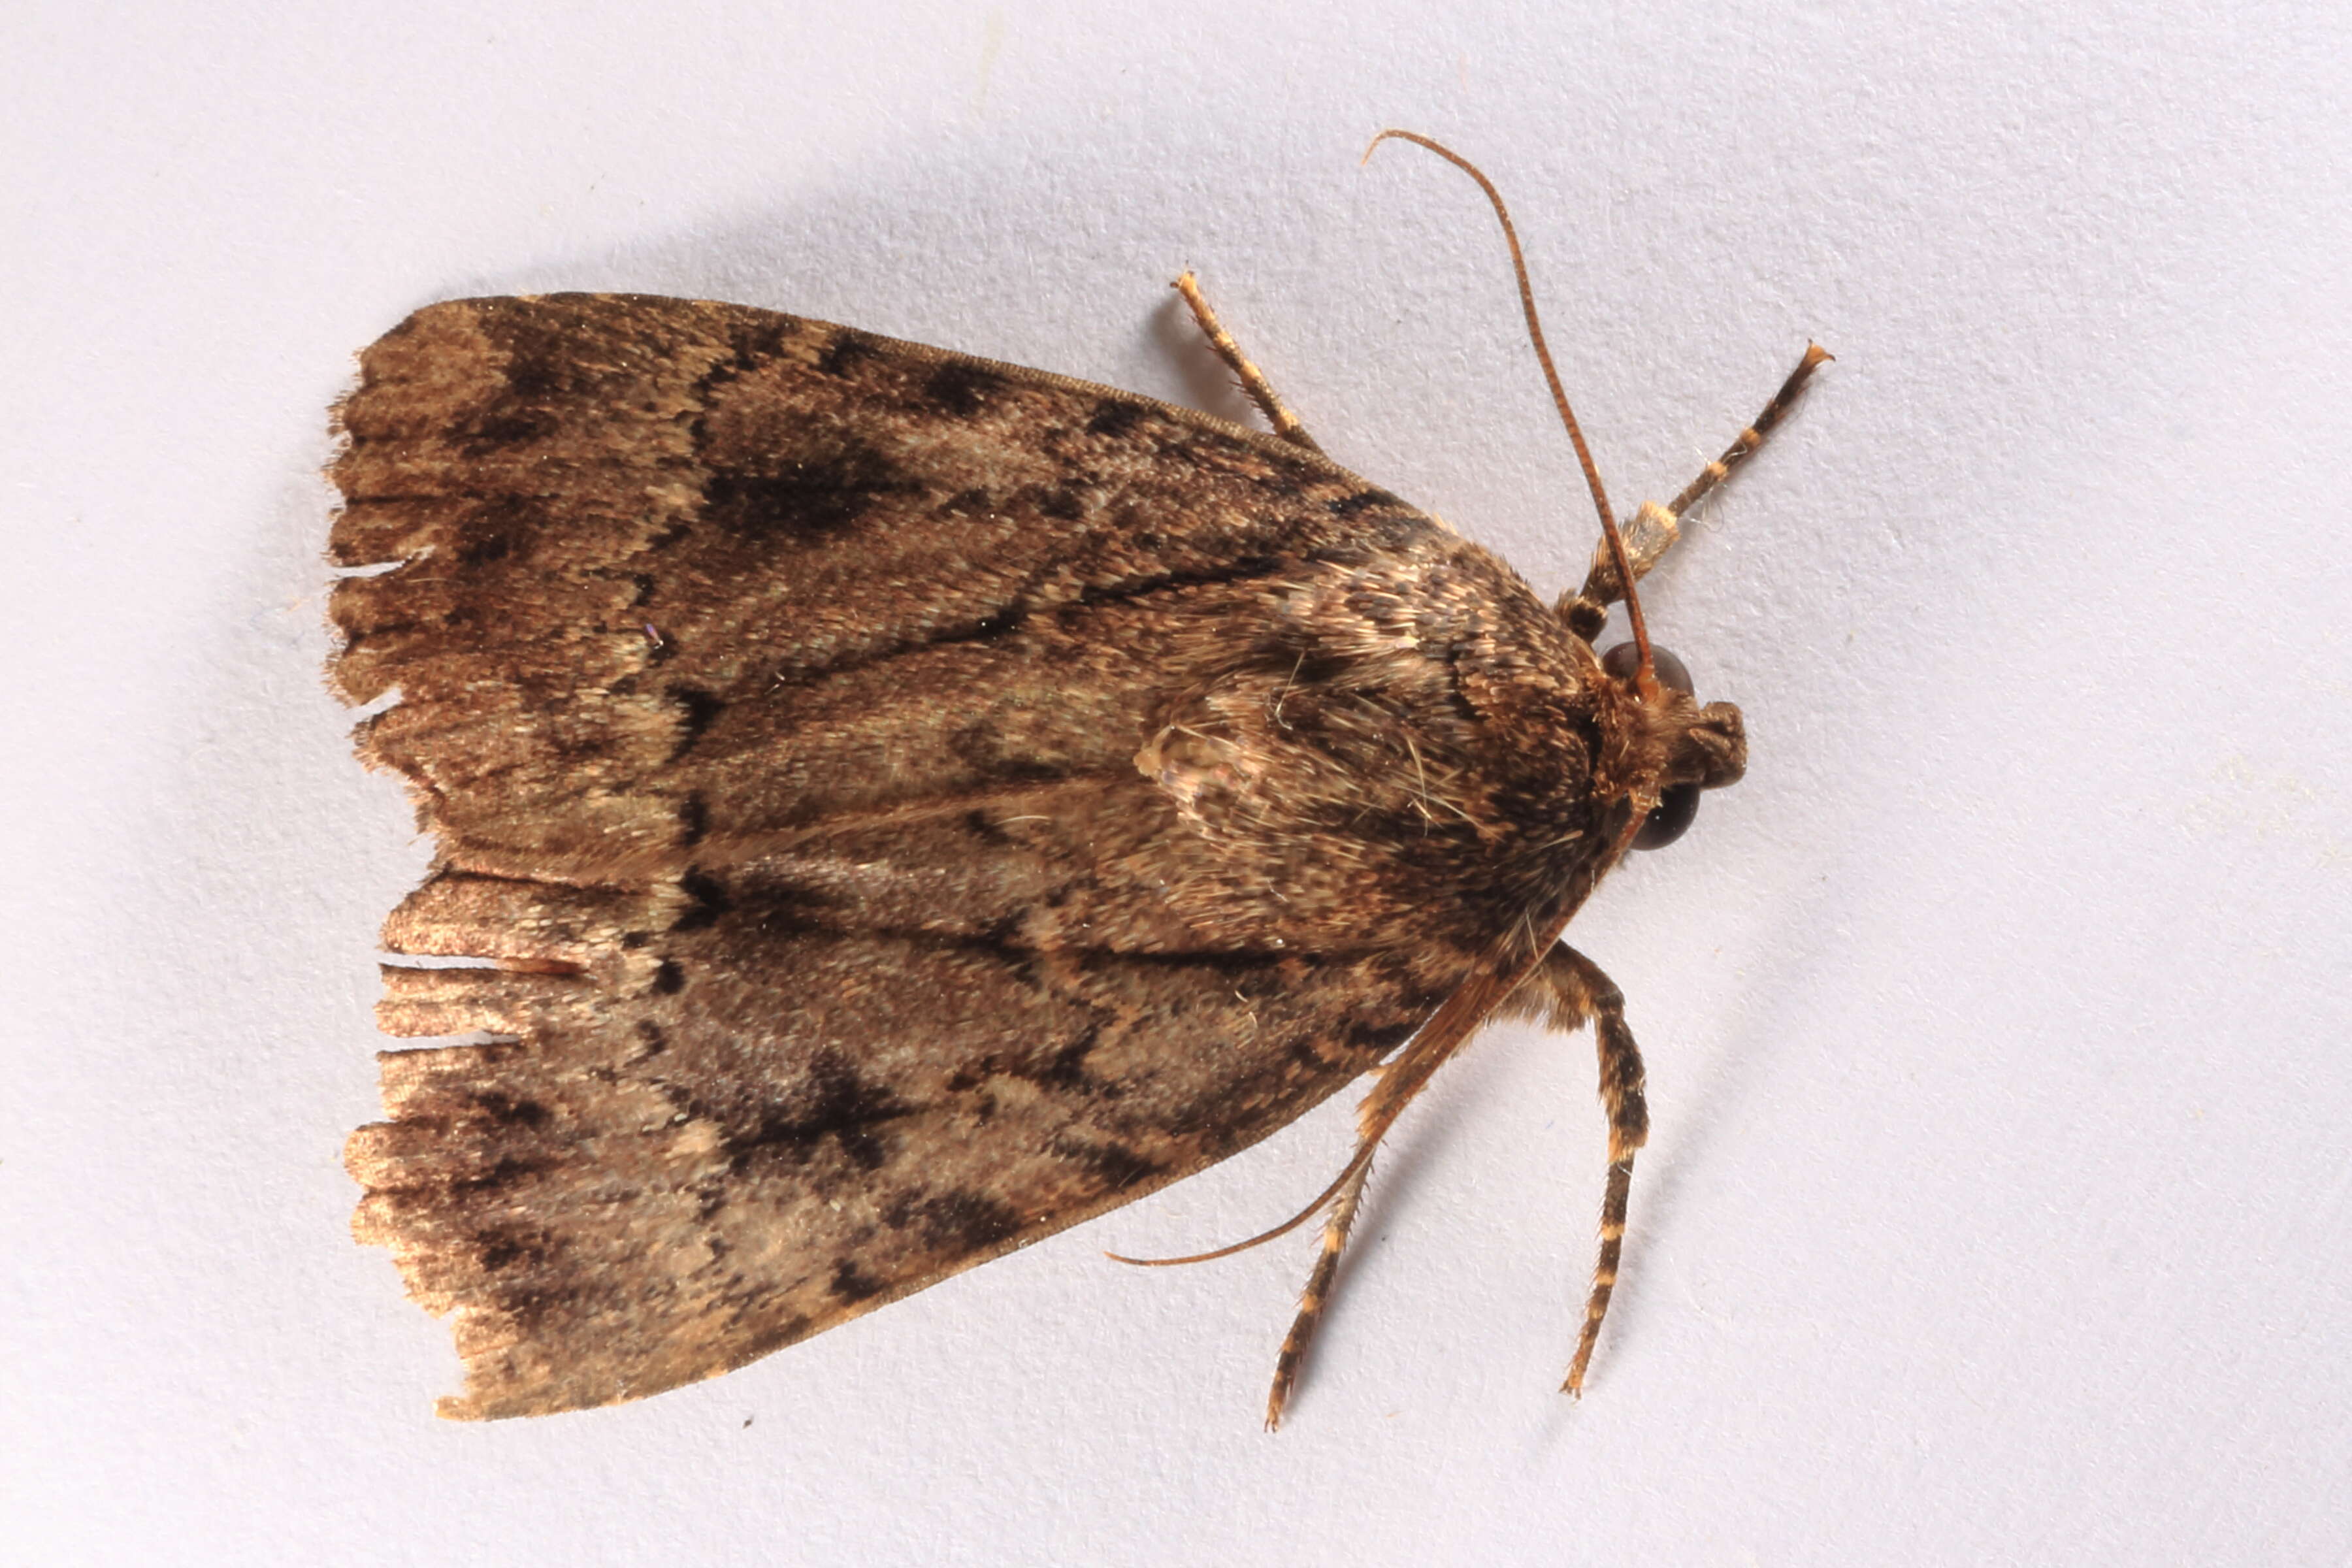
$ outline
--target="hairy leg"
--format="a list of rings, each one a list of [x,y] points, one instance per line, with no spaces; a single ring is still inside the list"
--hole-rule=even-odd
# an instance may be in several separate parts
[[[1223,326],[1200,290],[1195,276],[1187,270],[1174,283],[1213,348],[1235,374],[1244,392],[1255,403],[1281,438],[1319,454],[1321,449],[1286,405],[1263,373],[1244,354],[1234,338]]]
[[[1498,1013],[1541,1019],[1551,1028],[1570,1033],[1589,1021],[1594,1027],[1599,1066],[1599,1092],[1609,1124],[1609,1169],[1603,1199],[1599,1257],[1576,1351],[1563,1390],[1579,1394],[1618,1278],[1634,1154],[1646,1140],[1648,1126],[1643,1059],[1624,1018],[1622,993],[1595,963],[1568,945],[1560,942]]]

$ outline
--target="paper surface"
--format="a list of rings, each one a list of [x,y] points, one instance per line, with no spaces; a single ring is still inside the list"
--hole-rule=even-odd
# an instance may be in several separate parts
[[[1421,5],[1290,7],[309,7],[125,18],[41,6],[11,14],[0,446],[14,604],[0,1149],[0,1530],[26,1562],[453,1563],[2326,1562],[2352,1556],[2352,1066],[2344,933],[2352,930],[2347,373],[2347,26],[2326,7],[2150,19],[2137,7],[1780,14],[1717,5],[1441,16]],[[374,929],[424,863],[393,782],[360,773],[321,683],[325,417],[360,346],[434,298],[576,288],[717,296],[1246,413],[1166,289],[1185,266],[1334,458],[1500,551],[1549,595],[1581,574],[1594,524],[1528,351],[1495,224],[1462,176],[1409,146],[1358,154],[1389,123],[1448,140],[1512,199],[1561,369],[1621,510],[1673,493],[1748,419],[1813,337],[1838,353],[1799,413],[1644,587],[1654,634],[1748,717],[1752,768],[1679,845],[1614,877],[1570,934],[1621,984],[1647,1059],[1654,1135],[1635,1175],[1625,1275],[1582,1403],[1558,1394],[1590,1271],[1604,1142],[1589,1042],[1497,1027],[1444,1073],[1382,1161],[1340,1295],[1280,1435],[1257,1419],[1312,1237],[1188,1270],[1123,1270],[1099,1254],[1206,1248],[1286,1215],[1345,1158],[1345,1104],[1173,1191],[703,1386],[600,1414],[474,1427],[431,1419],[456,1371],[445,1328],[405,1301],[386,1255],[351,1243],[341,1139],[374,1113]]]

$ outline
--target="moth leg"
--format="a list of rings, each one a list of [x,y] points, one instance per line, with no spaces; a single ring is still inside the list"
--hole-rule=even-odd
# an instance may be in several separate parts
[[[1580,1338],[1562,1391],[1579,1394],[1616,1282],[1625,1226],[1631,1175],[1636,1151],[1645,1142],[1648,1128],[1643,1060],[1624,1018],[1622,993],[1596,964],[1567,944],[1559,943],[1500,1012],[1524,1017],[1543,1016],[1549,1027],[1570,1033],[1590,1020],[1594,1028],[1599,1065],[1599,1093],[1610,1124],[1609,1170],[1602,1207],[1599,1257]]]
[[[1276,1430],[1327,1303],[1341,1255],[1355,1219],[1371,1166],[1367,1161],[1340,1189],[1324,1226],[1321,1250],[1302,1295],[1299,1309],[1280,1351],[1266,1408],[1265,1428]]]
[[[1818,366],[1833,357],[1817,344],[1810,343],[1801,362],[1749,426],[1743,429],[1718,459],[1709,463],[1697,478],[1683,489],[1666,510],[1680,518],[1730,476],[1731,471],[1754,453],[1788,412]]]
[[[1432,1077],[1486,1019],[1507,1005],[1543,962],[1520,960],[1504,948],[1467,977],[1423,1023],[1404,1048],[1377,1069],[1377,1082],[1358,1109],[1358,1148],[1346,1167],[1304,1210],[1260,1235],[1213,1251],[1183,1258],[1139,1259],[1110,1254],[1117,1260],[1150,1266],[1181,1265],[1229,1256],[1282,1237],[1330,1205],[1323,1248],[1282,1353],[1269,1402],[1267,1427],[1275,1427],[1328,1297],[1378,1146]],[[1556,939],[1559,924],[1533,942],[1531,952]]]
[[[1728,478],[1734,469],[1755,453],[1790,410],[1817,367],[1833,357],[1817,344],[1810,344],[1802,359],[1750,426],[1742,430],[1719,458],[1711,463],[1666,506],[1645,500],[1622,528],[1632,574],[1637,580],[1647,574],[1680,536],[1680,519]],[[1570,629],[1590,641],[1602,630],[1608,605],[1624,598],[1625,590],[1605,541],[1595,552],[1587,578],[1576,594],[1563,598],[1559,608]]]
[[[1203,297],[1194,274],[1188,269],[1174,283],[1213,350],[1236,374],[1244,392],[1260,409],[1281,438],[1320,455],[1321,448],[1281,399],[1262,372],[1243,353],[1237,342],[1223,327]]]

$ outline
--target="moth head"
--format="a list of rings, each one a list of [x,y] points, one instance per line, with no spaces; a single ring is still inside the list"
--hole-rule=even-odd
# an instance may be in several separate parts
[[[1530,343],[1586,481],[1601,529],[1602,540],[1583,589],[1561,601],[1559,611],[1570,632],[1588,644],[1599,634],[1611,602],[1623,602],[1632,638],[1603,656],[1603,671],[1629,695],[1648,742],[1637,797],[1655,802],[1630,841],[1633,848],[1659,848],[1680,836],[1695,817],[1699,790],[1733,784],[1744,770],[1746,749],[1741,715],[1730,703],[1696,704],[1687,669],[1677,658],[1650,642],[1635,580],[1671,545],[1678,528],[1677,515],[1727,472],[1727,461],[1711,465],[1707,480],[1686,490],[1671,507],[1644,502],[1630,528],[1621,529],[1546,343],[1522,250],[1506,204],[1490,179],[1468,161],[1429,137],[1389,129],[1375,137],[1365,156],[1385,141],[1396,139],[1423,147],[1465,173],[1486,196],[1503,231],[1516,278]],[[1781,395],[1789,396],[1824,355],[1815,347]],[[1780,405],[1777,401],[1758,426],[1768,429]]]
[[[1745,772],[1746,748],[1743,719],[1737,706],[1727,702],[1697,704],[1687,666],[1670,650],[1652,643],[1648,650],[1654,695],[1645,694],[1641,687],[1642,650],[1637,644],[1626,641],[1612,647],[1601,657],[1603,673],[1622,685],[1648,716],[1661,753],[1657,801],[1631,842],[1633,849],[1660,849],[1683,836],[1696,817],[1700,791],[1736,784]]]

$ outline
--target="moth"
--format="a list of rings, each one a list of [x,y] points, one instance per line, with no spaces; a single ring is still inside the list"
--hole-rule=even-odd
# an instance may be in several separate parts
[[[1327,1192],[1280,1232],[1321,1214],[1324,1237],[1266,1411],[1278,1422],[1383,1138],[1433,1073],[1490,1017],[1594,1027],[1610,1142],[1599,1265],[1566,1387],[1580,1387],[1616,1276],[1633,1158],[1647,1131],[1643,1068],[1617,987],[1560,934],[1626,850],[1666,841],[1745,766],[1738,710],[1696,700],[1680,663],[1650,644],[1633,585],[1677,536],[1677,519],[1755,450],[1824,356],[1816,347],[1732,447],[1675,500],[1618,528],[1549,359],[1507,212],[1486,177],[1434,142],[1391,132],[1469,172],[1504,224],[1536,348],[1600,509],[1603,538],[1581,588],[1548,605],[1501,560],[1326,457],[1184,278],[1177,287],[1273,433],[1089,384],[735,304],[613,294],[461,300],[424,308],[368,348],[337,419],[333,688],[362,706],[359,754],[404,779],[436,858],[384,926],[383,1030],[446,1043],[382,1054],[386,1118],[349,1140],[362,1240],[389,1246],[415,1300],[454,1319],[466,1384],[439,1412],[467,1419],[546,1414],[641,1397],[720,1373],[1148,1194],[1255,1143],[1369,1073],[1356,1152]],[[1633,640],[1602,655],[1591,645],[1622,599]]]

